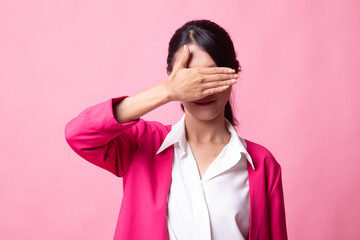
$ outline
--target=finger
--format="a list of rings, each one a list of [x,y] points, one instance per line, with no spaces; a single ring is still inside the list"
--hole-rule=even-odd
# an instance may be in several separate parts
[[[231,73],[235,73],[235,70],[230,68],[224,67],[208,67],[206,68],[198,68],[199,72],[199,73],[204,74],[219,74],[224,73],[222,74]]]
[[[203,95],[204,97],[218,93],[225,91],[231,86],[228,85],[223,86],[214,88],[207,89],[203,91]]]
[[[238,79],[229,79],[231,80],[226,80],[220,81],[203,83],[202,87],[205,89],[209,89],[214,88],[225,86],[230,86],[236,84],[237,80]]]
[[[190,57],[190,51],[187,45],[184,45],[183,48],[183,50],[181,54],[181,57],[177,62],[175,66],[174,70],[176,70],[180,68],[186,68]]]
[[[236,79],[240,76],[237,74],[215,74],[211,75],[203,75],[202,78],[202,82],[207,82],[222,81],[232,79]]]

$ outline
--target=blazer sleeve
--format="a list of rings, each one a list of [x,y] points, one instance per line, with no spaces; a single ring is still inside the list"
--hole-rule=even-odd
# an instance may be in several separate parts
[[[272,186],[268,200],[269,218],[271,240],[288,240],[287,233],[286,222],[285,209],[283,189],[282,183],[281,172],[281,166],[276,162],[274,169],[274,178],[269,182]]]
[[[113,104],[120,101],[126,97],[115,98],[88,108],[83,111],[66,125],[65,130],[65,136],[66,140],[72,149],[83,158],[92,163],[114,174],[119,177],[123,176],[127,171],[136,152],[139,139],[141,136],[141,126],[145,122],[141,119],[125,123],[119,123],[115,118],[113,112]]]

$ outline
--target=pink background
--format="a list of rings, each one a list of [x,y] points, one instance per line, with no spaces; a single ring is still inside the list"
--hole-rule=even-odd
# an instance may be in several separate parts
[[[216,21],[231,33],[243,70],[240,83],[236,86],[235,103],[240,124],[238,129],[241,136],[261,144],[270,149],[282,166],[289,239],[360,239],[360,198],[359,194],[360,168],[360,110],[359,106],[360,74],[360,1],[284,1],[214,1],[136,1],[34,0],[30,1],[6,0],[0,2],[0,128],[0,239],[112,239],[122,196],[121,180],[81,159],[66,144],[63,133],[65,124],[86,107],[116,96],[135,93],[166,79],[166,58],[168,41],[175,30],[188,20],[206,18]],[[182,114],[177,103],[171,103],[144,117],[170,124],[176,122]]]

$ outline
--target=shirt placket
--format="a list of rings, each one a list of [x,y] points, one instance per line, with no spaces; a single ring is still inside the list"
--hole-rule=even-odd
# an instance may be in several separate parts
[[[197,232],[196,230],[197,239],[202,240],[211,240],[211,229],[209,212],[204,191],[202,183],[199,174],[197,165],[190,148],[188,145],[187,154],[188,152],[189,156],[185,162],[186,166],[186,169],[189,173],[189,177],[184,180],[188,182],[186,184],[190,189],[194,212],[193,215],[195,220],[196,226]]]

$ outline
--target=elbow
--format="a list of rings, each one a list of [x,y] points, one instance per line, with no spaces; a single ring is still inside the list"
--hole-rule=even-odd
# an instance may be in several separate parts
[[[78,135],[76,130],[71,123],[71,120],[70,122],[66,124],[64,131],[65,135],[65,139],[66,141],[72,149],[76,150],[76,140]]]

